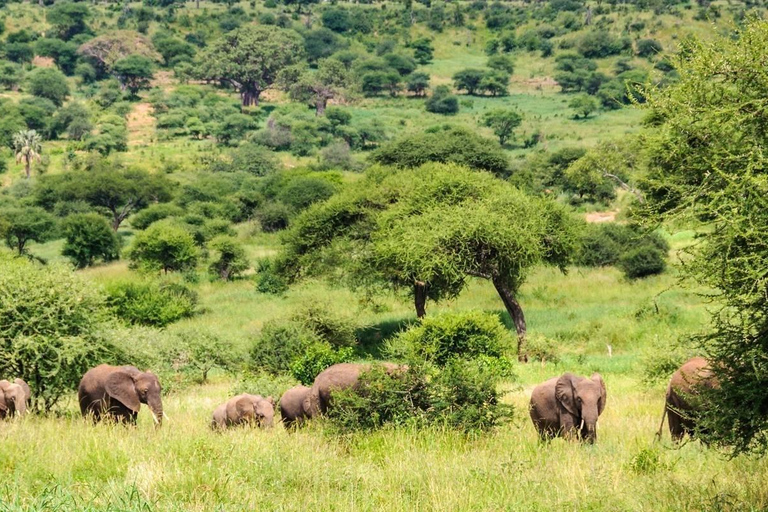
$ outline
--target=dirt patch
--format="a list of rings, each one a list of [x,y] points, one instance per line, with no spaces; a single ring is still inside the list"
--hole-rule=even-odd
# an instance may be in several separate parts
[[[35,56],[32,61],[32,63],[35,67],[48,68],[54,67],[55,63],[53,59],[49,57]]]
[[[161,70],[163,71],[156,71],[152,80],[151,81],[151,86],[166,89],[173,85],[177,84],[176,83],[173,77],[173,72],[171,71]]]
[[[151,141],[154,131],[154,126],[155,120],[152,114],[152,106],[148,103],[136,103],[133,108],[133,111],[129,113],[127,117],[128,139],[128,144],[134,146],[146,144]]]
[[[613,211],[597,212],[593,212],[586,214],[585,218],[588,223],[595,223],[614,222],[618,213],[618,209]]]

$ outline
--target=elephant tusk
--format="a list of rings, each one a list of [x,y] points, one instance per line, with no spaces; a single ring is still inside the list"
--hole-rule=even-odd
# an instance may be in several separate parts
[[[170,421],[170,419],[168,415],[164,412],[163,413],[163,417],[166,421]]]
[[[156,425],[160,423],[157,416],[153,411],[152,414],[154,422]]]
[[[599,422],[596,421],[595,426],[595,430],[599,429]]]
[[[582,419],[581,422],[579,429],[579,430],[583,430],[585,422],[584,423],[584,419]]]

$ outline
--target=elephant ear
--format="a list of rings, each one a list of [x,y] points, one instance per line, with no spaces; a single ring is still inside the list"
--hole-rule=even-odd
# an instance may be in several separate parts
[[[109,396],[117,400],[134,412],[138,412],[140,408],[140,402],[138,394],[135,387],[135,381],[129,372],[122,370],[118,370],[110,374],[106,381],[105,388]]]
[[[606,386],[600,374],[599,373],[595,373],[591,376],[591,380],[600,385],[601,391],[601,395],[598,401],[598,415],[602,414],[605,407],[607,395]]]
[[[556,383],[555,394],[558,402],[571,414],[575,416],[580,416],[579,411],[575,401],[574,388],[576,376],[569,372],[567,372],[560,377]]]
[[[29,401],[31,398],[31,390],[28,384],[23,380],[19,378],[15,378],[14,383],[15,383],[21,387],[24,391],[26,401]]]
[[[273,407],[277,404],[272,396],[267,396],[265,400],[270,403]]]
[[[236,416],[233,421],[242,419],[247,418],[252,418],[254,415],[254,400],[247,396],[243,396],[235,401],[234,405],[234,409],[236,412]]]

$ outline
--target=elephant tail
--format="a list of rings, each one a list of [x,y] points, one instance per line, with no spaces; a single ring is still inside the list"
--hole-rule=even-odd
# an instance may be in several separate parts
[[[663,411],[663,412],[659,428],[655,436],[656,440],[660,441],[662,436],[662,432],[665,419],[667,415],[667,404],[665,400]]]

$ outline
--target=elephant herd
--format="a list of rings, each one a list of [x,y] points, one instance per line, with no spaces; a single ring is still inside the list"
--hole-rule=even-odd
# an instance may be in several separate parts
[[[606,384],[597,372],[588,378],[566,373],[561,376],[552,378],[534,388],[530,400],[530,417],[541,439],[548,440],[559,436],[594,443],[597,438],[597,422],[606,405]],[[164,416],[159,378],[151,372],[143,372],[132,366],[99,365],[85,373],[78,387],[78,398],[82,415],[96,421],[108,418],[120,422],[135,423],[142,402],[149,407],[157,426],[161,425]],[[296,386],[286,391],[279,400],[280,419],[287,428],[324,414],[332,404],[331,400],[334,390],[357,388],[360,374],[371,367],[365,364],[341,363],[332,366],[319,373],[311,387]],[[685,434],[693,436],[697,426],[690,415],[695,409],[691,400],[702,387],[714,388],[717,382],[705,358],[696,357],[683,364],[673,375],[668,386],[662,425],[667,416],[672,439],[679,442]],[[272,426],[275,414],[275,399],[261,395],[241,394],[226,401],[213,410],[211,428],[218,429],[246,425],[256,425],[264,428]],[[30,388],[22,379],[0,380],[0,418],[24,414],[31,401]],[[390,374],[407,370],[407,366],[383,363],[385,371]]]

